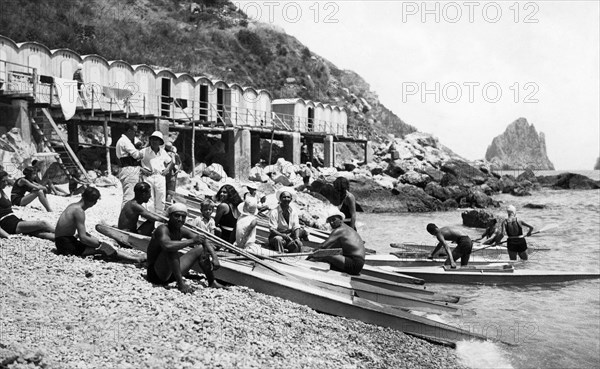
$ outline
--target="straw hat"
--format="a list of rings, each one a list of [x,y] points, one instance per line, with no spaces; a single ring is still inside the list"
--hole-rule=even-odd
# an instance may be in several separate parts
[[[326,217],[326,221],[333,217],[340,217],[342,221],[343,220],[345,219],[345,216],[339,209],[335,208],[331,208],[327,213]]]
[[[256,215],[258,212],[258,207],[256,199],[253,197],[247,197],[244,202],[240,203],[237,208],[239,213],[242,215]]]
[[[293,188],[289,187],[282,187],[276,191],[276,197],[277,201],[279,201],[282,193],[286,192],[292,195],[292,201],[293,203],[296,199],[296,192]]]

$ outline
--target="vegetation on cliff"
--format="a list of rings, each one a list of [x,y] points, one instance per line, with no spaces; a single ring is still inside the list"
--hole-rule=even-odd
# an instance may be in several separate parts
[[[199,0],[195,2],[172,0],[19,0],[1,3],[0,33],[18,42],[37,41],[51,48],[70,48],[82,55],[99,54],[110,60],[122,59],[134,64],[143,63],[171,68],[177,72],[186,72],[270,90],[276,98],[300,97],[347,107],[350,127],[368,127],[368,132],[376,141],[390,133],[400,136],[416,131],[379,102],[377,95],[370,90],[370,86],[356,73],[339,69],[332,63],[313,53],[296,39],[273,26],[252,21],[231,3],[225,0]]]

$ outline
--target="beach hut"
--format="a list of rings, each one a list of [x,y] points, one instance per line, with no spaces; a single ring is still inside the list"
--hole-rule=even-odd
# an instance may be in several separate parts
[[[102,87],[103,89],[103,96],[108,104],[108,109],[115,111],[131,111],[130,106],[130,99],[135,89],[134,71],[132,66],[128,63],[121,60],[109,61],[108,85]]]
[[[302,132],[309,132],[313,131],[313,127],[315,116],[315,105],[312,101],[299,98],[295,98],[291,99],[277,99],[272,101],[272,110],[274,114],[275,123],[277,126],[278,120],[284,122],[291,130]]]
[[[0,90],[6,89],[7,90],[11,90],[14,86],[8,83],[12,81],[12,71],[19,71],[22,73],[26,73],[26,68],[19,67],[17,64],[21,64],[19,57],[19,47],[14,41],[4,36],[0,36]]]
[[[245,105],[243,96],[244,92],[243,87],[236,83],[229,84],[229,89],[225,93],[226,97],[225,100],[226,110],[229,112],[228,117],[226,112],[226,118],[229,118],[229,120],[225,119],[227,123],[232,125],[237,126],[247,125],[245,121]]]
[[[31,68],[36,68],[38,75],[50,76],[52,73],[52,53],[46,46],[36,42],[25,42],[17,44],[19,49],[19,55],[20,63]]]
[[[218,124],[231,124],[229,117],[230,117],[231,103],[231,96],[229,93],[229,88],[228,84],[223,81],[218,80],[213,82],[214,87],[216,91],[216,120]]]
[[[323,132],[330,133],[335,133],[335,124],[332,120],[332,112],[333,108],[331,105],[327,104],[323,104],[322,109],[320,113],[319,122],[322,127],[321,131]]]
[[[102,96],[103,91],[102,86],[109,86],[109,63],[104,57],[94,54],[82,56],[83,62],[83,67],[82,72],[86,98],[88,98],[92,101],[91,105],[94,109],[97,107],[102,109],[107,108],[104,104],[104,100]]]
[[[251,126],[255,126],[260,125],[260,116],[258,112],[259,104],[259,95],[258,91],[251,87],[245,87],[243,90],[242,100],[239,106],[241,110],[242,117],[245,125]]]
[[[157,92],[157,80],[155,72],[150,66],[143,64],[132,66],[134,72],[133,76],[134,80],[134,89],[132,97],[130,99],[131,105],[130,103],[131,112],[139,114],[143,116],[158,116],[159,105]]]
[[[339,134],[343,136],[347,136],[348,123],[348,119],[346,109],[342,107],[338,107],[339,111],[339,119],[337,124],[338,128]]]
[[[174,87],[174,81],[178,78],[171,70],[167,69],[162,69],[160,70],[155,70],[156,74],[156,88],[158,93],[157,102],[159,106],[159,116],[168,118],[173,117],[174,110],[174,101],[173,97]]]
[[[266,90],[258,90],[258,100],[255,105],[257,110],[256,114],[257,120],[257,124],[263,126],[270,125],[270,119],[272,112],[271,104],[273,99],[271,93]]]
[[[64,48],[52,50],[51,65],[51,76],[71,80],[78,64],[82,63],[82,59],[80,55],[74,51],[70,49]]]
[[[206,122],[214,122],[216,119],[216,113],[217,93],[213,83],[207,76],[195,77],[197,94],[199,103],[198,109],[196,109],[194,120],[198,120]]]
[[[196,81],[190,74],[184,73],[179,73],[174,81],[174,118],[189,121],[194,120],[194,111],[197,110],[197,102],[195,98],[196,94]]]

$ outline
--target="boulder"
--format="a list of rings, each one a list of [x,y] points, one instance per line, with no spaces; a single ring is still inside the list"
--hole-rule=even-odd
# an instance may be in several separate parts
[[[503,175],[498,182],[498,184],[499,190],[503,193],[510,193],[517,187],[516,182],[514,177],[510,175]]]
[[[464,211],[461,215],[463,221],[463,225],[467,227],[486,228],[491,220],[495,218],[493,214],[487,211],[483,210],[471,210],[467,211]]]
[[[578,189],[583,190],[592,189],[596,189],[600,188],[600,181],[593,180],[588,177],[579,174],[569,173],[563,173],[558,175],[552,176],[540,176],[538,179],[541,186],[546,187],[550,187],[556,189]]]
[[[423,188],[432,180],[428,175],[419,173],[413,170],[411,170],[397,178],[398,180],[403,183],[412,185]]]
[[[411,212],[426,212],[443,210],[444,208],[441,201],[429,195],[421,188],[408,184],[397,184],[392,193],[394,193],[399,200],[404,204],[403,208],[406,208],[406,211]]]
[[[541,204],[528,203],[523,206],[524,208],[535,209],[546,209],[547,207],[547,205]]]
[[[430,182],[425,186],[424,191],[429,195],[438,199],[442,201],[444,201],[448,200],[452,198],[452,192],[446,188],[435,182]]]
[[[397,159],[399,160],[394,160],[389,163],[389,165],[385,171],[385,175],[386,174],[394,178],[397,178],[402,175],[409,171],[410,169],[405,161],[403,160]]]
[[[467,190],[468,194],[466,198],[469,205],[474,208],[486,208],[494,203],[491,197],[485,194],[480,188],[476,187],[472,187]]]

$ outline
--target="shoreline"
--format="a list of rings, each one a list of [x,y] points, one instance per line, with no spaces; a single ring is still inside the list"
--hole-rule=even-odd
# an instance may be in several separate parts
[[[192,295],[183,295],[173,287],[167,288],[155,286],[145,280],[145,269],[132,264],[113,263],[87,258],[58,256],[52,252],[54,245],[49,241],[23,236],[1,241],[0,273],[5,276],[2,282],[2,327],[0,338],[0,362],[17,358],[15,367],[75,368],[116,367],[122,368],[133,367],[155,368],[162,367],[272,367],[335,368],[344,367],[465,368],[459,362],[454,350],[429,343],[394,330],[318,313],[307,307],[278,298],[257,293],[245,287],[234,286],[227,290],[206,289],[206,280],[193,279],[189,282],[198,289]],[[98,204],[86,212],[87,231],[105,240],[93,227],[98,223],[116,224],[121,196],[121,188],[99,188],[103,196]],[[50,213],[37,209],[37,201],[25,208],[14,207],[16,215],[26,220],[43,219],[55,224],[60,212],[80,197],[64,198],[49,195],[54,212]]]

